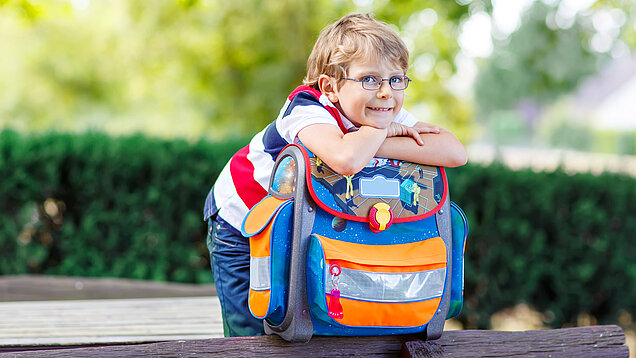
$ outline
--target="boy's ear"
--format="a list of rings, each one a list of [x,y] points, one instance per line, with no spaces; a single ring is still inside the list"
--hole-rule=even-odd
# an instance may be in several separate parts
[[[322,93],[333,103],[338,102],[338,99],[336,83],[334,79],[327,75],[323,74],[319,76],[318,83],[319,88]]]

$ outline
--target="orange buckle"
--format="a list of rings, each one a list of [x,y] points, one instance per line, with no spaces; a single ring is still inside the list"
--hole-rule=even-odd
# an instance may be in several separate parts
[[[370,230],[375,233],[378,233],[386,229],[391,226],[394,216],[391,207],[387,204],[383,202],[374,204],[371,209],[369,215],[369,220]]]

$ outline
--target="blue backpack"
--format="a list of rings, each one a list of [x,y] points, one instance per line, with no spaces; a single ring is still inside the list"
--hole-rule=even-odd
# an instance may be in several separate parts
[[[278,157],[270,179],[269,195],[251,209],[244,221],[241,230],[250,241],[250,275],[249,306],[254,317],[264,319],[266,334],[276,334],[289,341],[306,342],[314,335],[380,335],[418,333],[426,339],[440,338],[446,320],[460,314],[463,298],[464,251],[468,229],[466,217],[460,208],[450,201],[445,168],[377,158],[355,175],[345,176],[336,173],[300,144],[285,147]]]

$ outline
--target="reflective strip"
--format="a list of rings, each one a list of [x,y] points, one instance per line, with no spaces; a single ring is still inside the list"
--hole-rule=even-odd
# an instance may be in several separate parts
[[[367,301],[396,303],[401,302],[410,302],[426,300],[442,296],[446,277],[446,268],[437,269],[426,271],[407,273],[383,273],[355,270],[342,267],[338,285],[341,297]],[[329,292],[333,289],[331,275],[329,271],[330,265],[325,265],[325,291]]]
[[[314,234],[313,235],[319,239],[324,251],[324,255],[327,260],[339,260],[368,266],[368,271],[382,272],[382,270],[374,270],[375,266],[411,267],[425,265],[433,265],[442,264],[446,267],[447,257],[447,247],[441,237],[436,237],[425,240],[410,243],[387,245],[371,245],[354,243],[337,240]],[[411,269],[403,271],[425,271],[423,270]]]
[[[270,256],[265,257],[250,257],[250,289],[259,291],[271,289],[270,272]]]

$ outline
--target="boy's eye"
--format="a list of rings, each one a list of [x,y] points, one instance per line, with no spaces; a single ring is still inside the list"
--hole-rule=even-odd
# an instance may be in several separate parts
[[[390,78],[390,83],[395,84],[400,84],[404,82],[404,76],[394,76]]]
[[[363,76],[361,80],[362,82],[371,83],[377,83],[381,80],[377,78],[379,77],[373,76]]]

